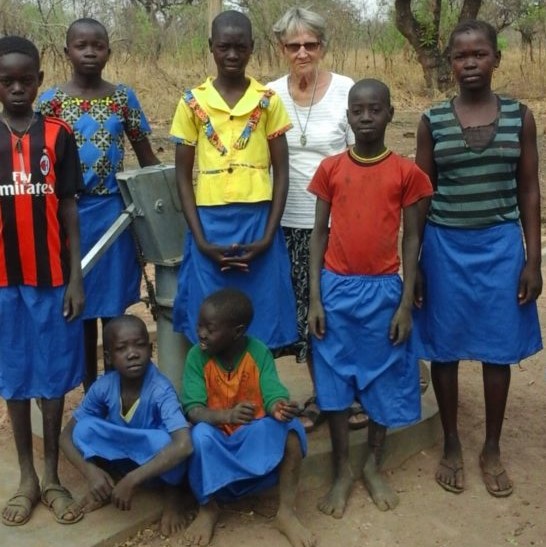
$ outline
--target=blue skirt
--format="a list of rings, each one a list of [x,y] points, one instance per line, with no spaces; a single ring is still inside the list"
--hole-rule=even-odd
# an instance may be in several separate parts
[[[120,426],[99,418],[87,417],[77,422],[73,432],[73,442],[86,461],[96,457],[115,463],[120,461],[119,470],[130,469],[136,466],[127,465],[127,460],[134,463],[138,466],[142,466],[153,458],[172,441],[171,436],[166,431],[159,429],[139,429]],[[162,481],[172,485],[180,484],[186,470],[186,462],[182,462],[159,476]]]
[[[194,451],[189,460],[188,475],[191,488],[199,504],[203,505],[213,497],[219,501],[233,501],[241,497],[255,493],[273,486],[278,482],[278,468],[284,456],[287,437],[290,431],[295,431],[299,438],[303,456],[307,451],[307,443],[304,429],[298,419],[287,422],[280,422],[270,417],[266,417],[241,426],[230,437],[217,427],[202,422],[193,427],[191,432]]]
[[[2,326],[0,330],[0,396],[8,400],[25,400],[42,397],[48,399],[59,398],[80,384],[84,375],[83,332],[81,319],[66,321],[62,313],[64,296],[66,287],[42,288],[27,286],[0,287],[0,320]]]
[[[389,338],[390,323],[400,303],[402,283],[398,275],[354,276],[339,275],[323,269],[321,279],[322,304],[325,312],[326,334],[322,340],[312,337],[313,366],[318,404],[322,410],[339,411],[348,409],[355,399],[359,400],[373,421],[388,427],[400,427],[414,422],[420,419],[420,394],[418,361],[410,349],[411,343],[393,345]]]
[[[421,259],[421,264],[425,285],[424,305],[421,309],[416,310],[415,319],[419,342],[417,349],[420,358],[441,362],[464,360],[477,360],[492,364],[513,364],[539,351],[542,345],[536,302],[520,306],[517,299],[519,279],[525,260],[520,223],[507,222],[490,227],[478,229],[447,228],[430,223],[425,228]]]
[[[290,264],[282,230],[280,226],[270,247],[250,264],[248,273],[232,270],[221,272],[219,266],[199,251],[191,233],[187,233],[184,244],[183,259],[179,273],[177,294],[174,302],[173,321],[174,330],[185,334],[193,344],[197,342],[196,330],[200,306],[207,296],[221,288],[235,288],[241,290],[251,299],[254,309],[254,318],[249,327],[248,334],[259,339],[271,349],[286,346],[297,340],[296,311],[295,299],[290,277]],[[262,239],[270,209],[270,202],[251,204],[237,204],[209,207],[197,207],[206,240],[222,245],[230,245],[236,242],[243,244]]]
[[[84,279],[84,288],[86,301],[82,319],[91,319],[103,317],[113,317],[123,314],[127,307],[139,301],[140,297],[140,291],[141,269],[137,260],[135,244],[129,229],[121,235],[93,267]],[[81,252],[83,257],[104,234],[124,209],[123,201],[120,195],[113,194],[105,196],[82,195],[78,201],[78,207],[80,220]]]

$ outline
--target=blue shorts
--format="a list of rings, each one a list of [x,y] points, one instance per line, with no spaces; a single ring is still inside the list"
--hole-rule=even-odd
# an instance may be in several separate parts
[[[525,258],[520,224],[515,222],[506,222],[485,228],[475,229],[447,228],[430,223],[426,225],[422,250],[421,266],[426,286],[423,307],[415,312],[416,331],[419,335],[418,357],[441,362],[464,360],[477,360],[493,364],[513,364],[539,351],[542,347],[536,301],[520,306],[516,300],[520,275],[525,263]]]
[[[307,450],[305,431],[298,419],[287,422],[281,422],[270,417],[265,417],[238,428],[232,435],[228,435],[217,427],[203,422],[197,424],[191,430],[194,453],[190,456],[188,473],[190,485],[198,502],[202,505],[214,498],[220,501],[233,501],[243,496],[253,494],[275,485],[278,481],[278,468],[283,458],[289,432],[294,431],[299,437],[303,456]]]
[[[66,287],[44,288],[19,285],[0,288],[0,316],[2,323],[0,330],[0,396],[8,400],[12,399],[25,400],[42,397],[48,399],[61,397],[81,383],[84,373],[83,332],[80,318],[67,322],[63,316],[63,304]]]
[[[389,338],[390,323],[400,303],[402,284],[399,275],[367,276],[344,276],[323,269],[321,279],[322,304],[325,312],[326,333],[322,341],[312,336],[313,365],[317,397],[320,408],[326,411],[340,411],[349,408],[355,399],[360,401],[373,421],[388,427],[398,427],[417,421],[420,417],[420,395],[418,362],[410,350],[410,342],[394,346]]]

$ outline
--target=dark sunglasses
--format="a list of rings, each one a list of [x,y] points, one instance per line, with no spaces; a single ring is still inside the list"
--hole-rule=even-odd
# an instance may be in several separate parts
[[[295,54],[293,53],[298,53],[302,46],[308,52],[316,52],[322,44],[319,40],[315,42],[295,43],[285,43],[284,46],[286,50],[290,53]]]

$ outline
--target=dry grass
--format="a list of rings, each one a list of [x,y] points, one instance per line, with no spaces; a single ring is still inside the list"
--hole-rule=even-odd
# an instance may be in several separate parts
[[[105,70],[105,78],[115,82],[122,82],[135,88],[148,116],[156,126],[169,123],[182,90],[200,83],[208,73],[203,65],[189,67],[176,59],[163,58],[156,63],[139,61],[133,58],[122,59],[114,55]],[[433,96],[425,87],[421,66],[406,52],[402,52],[394,58],[392,64],[386,66],[381,57],[376,56],[375,62],[370,52],[363,50],[348,56],[343,70],[336,69],[329,57],[325,61],[325,65],[332,69],[357,79],[364,77],[378,77],[391,87],[394,104],[397,110],[421,111],[434,100],[440,99],[442,95]],[[543,114],[546,107],[540,99],[546,95],[546,59],[536,59],[534,63],[523,60],[519,48],[504,52],[501,65],[496,74],[494,82],[495,89],[501,93],[519,98],[529,103],[537,114]],[[269,67],[252,61],[247,72],[261,81],[265,82],[286,73],[285,66]],[[46,85],[65,81],[69,73],[68,66],[45,62]]]

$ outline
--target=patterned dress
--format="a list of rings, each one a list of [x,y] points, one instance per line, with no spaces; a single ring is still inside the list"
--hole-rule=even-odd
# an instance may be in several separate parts
[[[82,256],[86,254],[112,224],[125,207],[116,180],[116,173],[123,170],[124,150],[124,134],[132,144],[143,140],[150,134],[151,130],[134,91],[119,83],[111,95],[95,99],[85,99],[69,96],[59,87],[50,88],[41,95],[38,102],[38,108],[43,114],[61,118],[73,128],[78,146],[85,187],[78,203],[79,208]],[[141,271],[136,256],[135,246],[130,233],[125,231],[85,277],[84,283],[86,302],[83,318],[113,317],[123,313],[127,307],[139,300]]]

